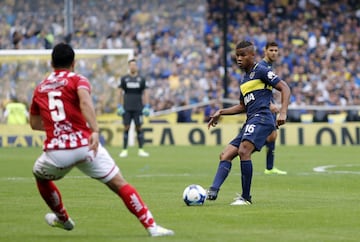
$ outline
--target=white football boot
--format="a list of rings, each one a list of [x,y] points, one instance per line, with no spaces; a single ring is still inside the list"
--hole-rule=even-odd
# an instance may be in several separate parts
[[[159,225],[155,225],[155,226],[150,227],[147,229],[150,236],[153,237],[167,236],[171,236],[175,234],[173,230],[167,229]]]
[[[75,224],[71,218],[70,218],[65,222],[61,221],[54,213],[48,213],[45,215],[45,219],[48,224],[53,227],[56,227],[61,228],[65,230],[71,230],[74,228]]]

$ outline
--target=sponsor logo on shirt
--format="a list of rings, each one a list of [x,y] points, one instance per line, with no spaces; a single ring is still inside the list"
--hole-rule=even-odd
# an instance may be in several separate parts
[[[244,97],[244,102],[246,106],[250,101],[251,101],[255,100],[255,97],[253,93],[250,93]]]
[[[52,90],[57,89],[59,88],[67,85],[68,81],[67,79],[64,79],[58,82],[49,83],[41,84],[40,88],[39,89],[40,92],[46,92],[48,90]]]
[[[130,89],[133,88],[140,88],[140,83],[138,82],[127,82],[126,85],[126,87]]]

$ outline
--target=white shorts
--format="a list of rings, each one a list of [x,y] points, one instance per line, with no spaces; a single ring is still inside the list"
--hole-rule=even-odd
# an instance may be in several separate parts
[[[43,152],[41,156],[36,161],[33,168],[33,172],[35,176],[43,179],[56,180],[63,178],[73,167],[76,167],[85,174],[104,183],[110,181],[120,170],[112,158],[103,146],[99,145],[98,152],[95,158],[92,152],[87,146],[74,149],[64,150],[54,150]]]

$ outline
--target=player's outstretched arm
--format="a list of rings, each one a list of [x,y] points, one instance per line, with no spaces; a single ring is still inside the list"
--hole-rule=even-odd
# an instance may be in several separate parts
[[[276,86],[275,88],[281,92],[281,106],[278,117],[277,118],[277,127],[282,125],[286,123],[288,107],[290,98],[290,89],[288,85],[285,81],[281,80]]]
[[[239,102],[241,103],[228,108],[222,109],[217,110],[214,114],[210,116],[210,119],[208,123],[208,130],[210,127],[214,127],[216,126],[221,115],[232,115],[241,113],[245,111],[245,106],[243,102]]]

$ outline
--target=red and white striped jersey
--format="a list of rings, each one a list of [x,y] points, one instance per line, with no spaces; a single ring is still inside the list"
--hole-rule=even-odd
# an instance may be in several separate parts
[[[88,145],[88,138],[91,133],[86,121],[82,114],[80,109],[79,98],[77,93],[78,89],[83,88],[91,92],[91,87],[89,81],[83,76],[67,70],[55,70],[35,88],[30,109],[31,115],[40,115],[42,119],[46,134],[46,138],[44,142],[44,150],[50,150],[71,149]]]

